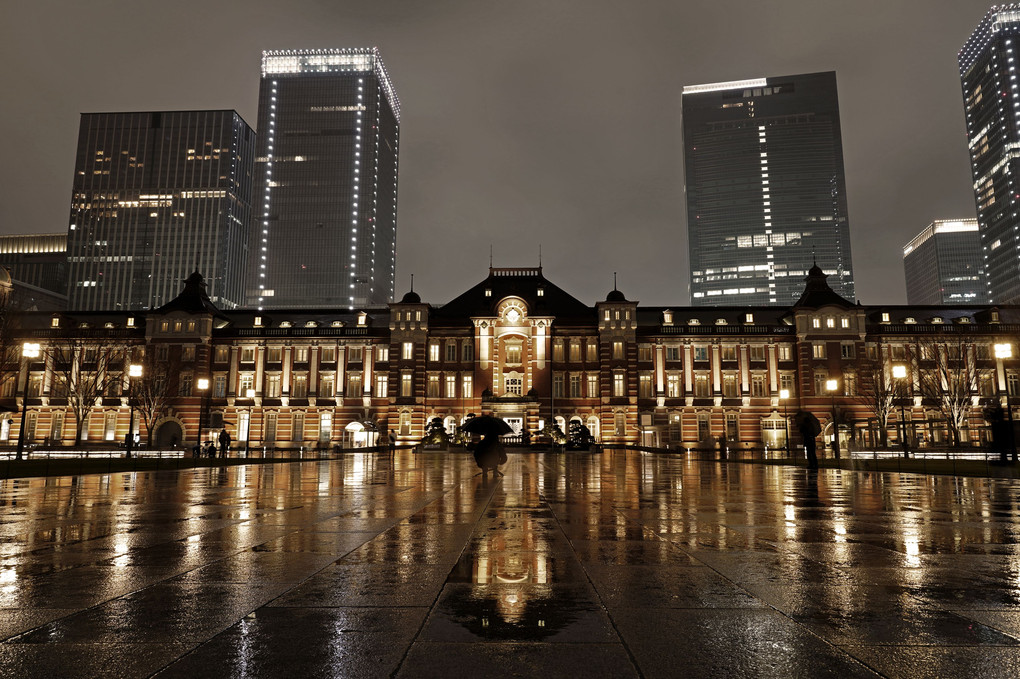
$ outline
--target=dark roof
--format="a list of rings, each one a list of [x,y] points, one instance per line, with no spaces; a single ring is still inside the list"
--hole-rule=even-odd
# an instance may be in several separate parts
[[[417,304],[421,303],[421,297],[412,290],[406,293],[405,293],[401,300],[401,303],[408,304]]]
[[[809,271],[805,281],[805,291],[793,306],[795,308],[804,307],[817,309],[824,306],[833,305],[847,308],[855,306],[853,302],[845,299],[831,289],[826,279],[828,277],[816,263]]]
[[[499,301],[507,297],[514,296],[524,300],[531,315],[555,315],[558,323],[568,322],[572,319],[594,321],[595,308],[587,305],[544,278],[541,267],[521,267],[516,268],[490,268],[488,277],[451,301],[433,310],[430,315],[431,320],[446,319],[463,319],[480,316],[492,316]],[[492,291],[490,295],[486,296],[486,290]],[[543,295],[537,294],[540,288]]]
[[[184,282],[184,288],[173,300],[155,310],[155,314],[165,314],[179,311],[194,314],[209,314],[225,320],[227,319],[211,301],[206,290],[206,285],[203,277],[196,269]]]
[[[605,302],[625,302],[627,301],[624,294],[616,288],[609,292],[606,298]]]

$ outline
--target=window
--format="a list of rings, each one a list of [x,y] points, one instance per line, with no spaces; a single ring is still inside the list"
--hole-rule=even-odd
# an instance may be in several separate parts
[[[878,348],[876,344],[872,343],[867,343],[865,349],[866,347],[866,357],[870,360],[878,360]]]
[[[975,347],[977,359],[990,359],[991,357],[990,345],[986,344],[977,344]]]
[[[332,413],[328,412],[321,412],[319,420],[319,434],[318,439],[320,443],[327,443],[331,440],[332,434]]]
[[[297,441],[304,441],[304,432],[305,416],[304,412],[294,412],[292,418],[292,440]]]
[[[615,435],[622,436],[626,434],[626,414],[623,412],[617,412],[614,416],[614,423]]]
[[[738,396],[737,389],[737,380],[735,375],[731,374],[723,375],[723,397],[734,397]]]
[[[736,413],[726,413],[726,439],[729,441],[739,441],[738,416]]]
[[[813,342],[812,345],[812,357],[815,359],[826,359],[826,344],[823,342]]]
[[[596,398],[600,396],[599,389],[599,378],[598,374],[592,373],[587,374],[587,392],[588,398]]]
[[[64,412],[60,411],[55,411],[53,415],[51,426],[50,437],[52,441],[60,441],[63,437]]]
[[[277,439],[278,412],[267,412],[265,416],[264,432],[263,437],[264,441],[268,443],[275,443]]]
[[[523,392],[523,379],[515,374],[504,377],[505,394],[509,396],[521,396]],[[560,375],[561,384],[560,385],[560,389],[562,392],[562,375]]]
[[[841,346],[841,359],[855,359],[855,348],[854,343],[850,342],[842,342],[840,346]]]
[[[706,413],[700,413],[697,415],[698,433],[698,441],[704,441],[708,440],[710,436],[709,415]]]
[[[180,374],[178,385],[178,396],[187,397],[192,395],[193,387],[193,376],[189,373]]]
[[[750,348],[750,360],[760,362],[765,360],[765,345],[752,345]]]
[[[388,398],[388,375],[384,374],[377,374],[375,376],[375,396],[378,398]]]
[[[622,341],[618,340],[614,340],[612,343],[612,360],[622,360],[624,357],[624,345]]]
[[[505,345],[505,363],[509,365],[520,365],[522,362],[522,345],[518,342],[507,342]]]
[[[278,363],[282,362],[282,347],[268,347],[266,350],[266,361],[269,363]]]
[[[702,374],[700,375],[696,375],[694,384],[696,397],[710,397],[708,377],[707,375]]]
[[[626,384],[625,375],[622,373],[615,373],[613,376],[613,397],[626,397]]]
[[[111,441],[115,440],[116,436],[116,421],[117,417],[116,412],[106,412],[104,420],[104,440]]]
[[[214,353],[214,361],[218,363],[226,363],[229,359],[229,346],[216,346]]]
[[[456,398],[457,394],[457,376],[454,374],[449,374],[445,376],[445,398]]]
[[[194,362],[195,358],[196,350],[194,346],[182,346],[182,361],[187,362]]]
[[[293,397],[301,399],[307,398],[308,392],[308,380],[307,376],[301,375],[299,376],[294,376],[291,392]]]
[[[363,347],[359,346],[351,346],[347,348],[347,360],[348,364],[359,364],[364,362],[364,356]]]
[[[828,379],[828,373],[819,372],[814,374],[814,391],[816,396],[827,395],[826,383]]]
[[[569,361],[573,363],[581,362],[581,357],[580,340],[574,339],[570,341],[569,348]]]
[[[336,346],[329,346],[320,348],[320,363],[335,363],[336,359]]]
[[[462,349],[462,362],[468,362],[473,361],[473,340],[468,340],[463,343]]]
[[[665,350],[665,357],[667,361],[681,361],[681,352],[679,346],[667,346]]]
[[[247,397],[247,391],[253,389],[253,375],[249,374],[245,374],[240,376],[240,386],[239,395],[243,397]]]
[[[279,398],[281,394],[281,377],[279,374],[267,375],[264,392],[266,397],[271,398]]]
[[[819,329],[821,326],[821,320],[818,318],[813,318],[812,321],[812,328],[815,329]]]
[[[587,352],[586,360],[593,363],[598,361],[598,343],[594,340],[588,340],[587,345]]]
[[[347,387],[346,396],[356,398],[362,396],[362,373],[349,373],[347,379]]]
[[[399,434],[403,436],[409,436],[411,432],[411,412],[401,412],[399,418]]]
[[[850,319],[846,317],[842,317],[840,320],[840,324],[841,328],[846,329],[850,328]]]
[[[794,388],[795,379],[793,374],[780,374],[780,388],[788,391],[791,398],[793,397],[796,392]]]
[[[456,342],[448,341],[445,346],[446,348],[446,356],[445,360],[448,362],[456,362],[457,358],[457,347]]]
[[[681,388],[680,375],[673,373],[667,375],[667,380],[666,385],[667,391],[666,396],[669,398],[677,398],[681,397]]]
[[[402,345],[402,352],[401,356],[402,360],[412,360],[414,352],[414,346],[412,342],[404,342]]]
[[[255,349],[251,347],[245,347],[241,349],[241,362],[246,363],[253,363],[255,359]]]
[[[227,379],[226,375],[215,375],[213,382],[213,398],[226,398]]]
[[[321,377],[319,384],[318,392],[321,397],[330,398],[334,396],[335,384],[335,378],[332,376]]]
[[[725,361],[733,361],[737,360],[737,350],[736,346],[732,345],[725,345],[721,347],[721,359]]]
[[[438,362],[440,357],[440,347],[438,342],[431,342],[429,345],[429,361],[434,362]]]
[[[582,398],[582,376],[579,374],[571,374],[569,384],[569,394],[570,398]]]
[[[560,398],[564,397],[564,375],[561,373],[555,373],[553,377],[553,398]]]
[[[1006,376],[1007,394],[1010,396],[1016,396],[1020,391],[1020,375],[1014,372],[1007,372]]]
[[[831,329],[835,328],[835,319],[834,319],[830,317],[826,319],[826,327],[827,329]]]
[[[464,375],[462,378],[462,398],[473,398],[473,376],[469,375]]]
[[[763,374],[752,375],[752,381],[751,385],[752,389],[751,394],[759,397],[768,395],[766,380],[766,376]]]
[[[556,339],[553,343],[553,361],[560,362],[564,361],[564,344],[562,339]]]
[[[651,345],[639,345],[638,350],[638,360],[641,362],[652,362],[652,349],[653,349]]]
[[[652,398],[652,378],[650,374],[644,374],[640,375],[639,374],[638,393],[639,398]]]
[[[857,380],[856,375],[848,375],[850,374],[844,376],[844,395],[849,396],[857,396]]]
[[[401,397],[411,397],[413,394],[413,375],[410,373],[403,373],[401,376]]]
[[[169,349],[167,345],[158,345],[156,351],[156,357],[157,361],[167,361],[169,356]]]
[[[294,363],[308,363],[309,359],[309,349],[306,347],[299,347],[293,349],[293,359]]]
[[[708,346],[694,346],[694,361],[708,361]]]
[[[777,349],[778,360],[786,361],[791,360],[792,353],[791,351],[791,347],[787,345],[780,345]]]

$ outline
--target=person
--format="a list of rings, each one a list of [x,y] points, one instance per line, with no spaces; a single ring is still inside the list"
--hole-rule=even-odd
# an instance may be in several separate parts
[[[720,460],[727,460],[728,449],[727,442],[725,435],[721,435],[718,437],[719,453]]]
[[[227,456],[227,452],[232,439],[225,428],[221,430],[218,438],[219,442],[220,450],[220,455],[225,458]]]
[[[210,458],[214,458],[216,451],[215,445],[213,440],[208,440],[205,450],[206,455]]]
[[[815,437],[817,433],[815,423],[811,421],[813,416],[809,415],[801,418],[798,423],[798,427],[804,440],[805,451],[810,469],[818,469],[818,461],[816,453],[816,444]]]

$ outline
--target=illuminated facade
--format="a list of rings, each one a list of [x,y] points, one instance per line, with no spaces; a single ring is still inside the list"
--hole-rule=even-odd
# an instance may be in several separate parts
[[[1017,65],[1015,60],[1020,52],[1020,4],[993,5],[958,54],[978,223],[987,281],[987,297],[995,303],[1014,303],[1020,300],[1020,219],[1018,215],[1020,163],[1020,91],[1017,84]]]
[[[194,442],[202,422],[207,433],[227,424],[235,441],[280,448],[371,445],[390,431],[403,442],[420,440],[427,422],[437,417],[451,430],[469,413],[498,415],[517,432],[536,434],[552,422],[565,431],[574,420],[583,423],[605,444],[703,447],[725,437],[731,447],[783,447],[787,431],[786,418],[801,408],[814,412],[830,433],[836,410],[847,446],[898,438],[903,414],[917,443],[944,444],[950,434],[938,398],[925,388],[943,358],[965,371],[965,408],[957,420],[965,445],[984,442],[983,405],[997,394],[1020,392],[1020,353],[1015,346],[1011,358],[994,356],[993,344],[1015,343],[1020,330],[1020,307],[956,306],[860,306],[834,293],[820,268],[811,269],[799,299],[789,307],[646,307],[613,290],[602,302],[586,305],[546,279],[541,268],[492,268],[486,278],[445,305],[432,306],[410,291],[398,303],[355,310],[219,310],[209,301],[201,275],[194,273],[179,296],[154,312],[77,312],[23,315],[18,337],[44,344],[41,358],[26,364],[0,400],[0,441],[17,432],[21,394],[28,392],[29,440],[70,443],[73,417],[54,375],[54,350],[71,337],[91,341],[92,357],[82,369],[97,365],[96,353],[114,352],[109,383],[87,421],[87,440],[123,441],[129,419],[125,377],[119,377],[124,356],[145,361],[167,392],[168,405],[151,424],[155,443]],[[880,397],[886,405],[880,416],[870,404]],[[900,396],[899,409],[889,407],[892,390]],[[894,365],[905,369],[906,378],[894,378]],[[135,417],[144,441],[146,424]]]
[[[682,104],[687,216],[691,275],[691,297],[693,306],[746,305],[791,305],[801,295],[803,278],[815,262],[831,277],[833,289],[847,299],[855,299],[841,136],[835,72],[686,86],[683,91]]]
[[[914,237],[903,249],[903,258],[908,304],[979,304],[987,302],[987,290],[983,267],[983,258],[977,220],[973,219],[958,220],[936,220]]]
[[[259,108],[259,151],[257,161],[259,197],[255,247],[252,251],[248,290],[251,307],[271,309],[325,307],[355,307],[387,303],[393,298],[395,265],[399,115],[399,102],[377,49],[324,50],[270,51],[263,53]]]
[[[136,310],[155,308],[174,298],[188,273],[198,267],[207,272],[210,295],[219,307],[232,308],[242,304],[249,232],[251,228],[252,186],[256,135],[234,110],[82,114],[67,238],[68,294],[71,309],[86,310],[111,309]]]
[[[67,308],[66,286],[67,282],[66,233],[50,234],[18,234],[0,235],[0,265],[8,270],[13,284],[13,298],[20,309],[50,311],[63,310]]]

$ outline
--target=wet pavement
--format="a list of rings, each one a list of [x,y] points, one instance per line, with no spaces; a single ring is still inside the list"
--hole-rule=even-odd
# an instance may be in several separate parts
[[[349,454],[335,461],[2,481],[0,487],[0,677],[447,677],[451,676],[580,677],[1020,677],[1020,482],[689,461],[679,457],[610,450],[601,454],[511,455],[503,478],[480,477],[469,454]]]

